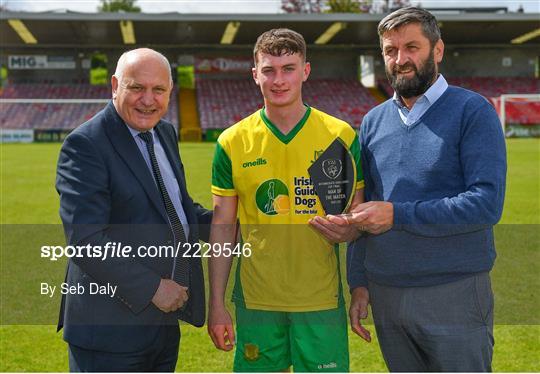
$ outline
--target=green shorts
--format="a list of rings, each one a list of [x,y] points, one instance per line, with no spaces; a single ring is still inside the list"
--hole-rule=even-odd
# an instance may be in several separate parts
[[[248,309],[236,307],[236,349],[234,363],[234,372],[264,372],[281,371],[292,366],[295,372],[349,372],[348,325],[344,306],[335,309],[311,312],[277,312]]]

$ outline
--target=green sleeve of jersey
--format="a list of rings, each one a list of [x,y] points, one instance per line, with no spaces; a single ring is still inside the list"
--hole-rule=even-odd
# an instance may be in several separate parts
[[[230,190],[234,190],[234,187],[232,177],[232,166],[231,161],[229,157],[219,142],[216,144],[216,148],[213,161],[212,170],[212,186],[216,187],[220,189]]]
[[[356,134],[352,143],[350,147],[350,150],[353,156],[354,160],[356,164],[357,172],[357,181],[363,181],[363,175],[361,163],[360,146],[360,144],[358,134]]]

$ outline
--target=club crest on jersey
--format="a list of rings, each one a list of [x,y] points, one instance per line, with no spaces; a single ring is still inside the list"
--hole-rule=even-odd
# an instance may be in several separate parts
[[[313,160],[309,161],[312,163],[314,163],[323,152],[324,154],[324,150],[320,149],[322,150],[315,150],[314,153]]]
[[[323,172],[328,178],[335,179],[341,174],[342,169],[342,165],[341,160],[337,159],[327,159],[322,162],[322,170]]]

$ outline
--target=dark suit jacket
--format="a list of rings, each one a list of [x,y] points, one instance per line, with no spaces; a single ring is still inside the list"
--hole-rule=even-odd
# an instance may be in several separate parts
[[[178,325],[178,318],[198,327],[205,323],[205,303],[203,274],[200,258],[190,258],[191,277],[188,303],[183,312],[163,313],[151,301],[162,278],[170,278],[174,259],[170,257],[153,258],[138,256],[135,250],[141,245],[173,245],[173,238],[162,199],[156,184],[129,130],[110,102],[104,110],[72,132],[65,140],[60,153],[57,170],[56,188],[60,196],[60,212],[68,244],[106,247],[106,242],[115,242],[119,246],[132,246],[133,258],[108,257],[105,261],[86,255],[70,258],[65,281],[72,285],[79,284],[86,288],[84,294],[66,295],[62,299],[58,328],[64,327],[64,337],[67,342],[88,349],[115,352],[133,352],[151,345],[161,325]],[[184,170],[179,155],[177,139],[172,124],[161,121],[154,128],[166,153],[180,187],[182,202],[190,227],[189,242],[196,243],[199,239],[208,240],[211,213],[192,201],[187,192]],[[90,283],[118,285],[115,297],[88,294]]]

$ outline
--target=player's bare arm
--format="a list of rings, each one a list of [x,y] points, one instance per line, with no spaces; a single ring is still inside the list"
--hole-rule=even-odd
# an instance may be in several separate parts
[[[212,256],[209,260],[209,273],[210,291],[208,325],[208,332],[216,348],[226,351],[232,350],[235,343],[235,335],[231,316],[225,306],[225,295],[227,284],[232,262],[232,257],[221,254],[217,256]],[[214,195],[213,199],[214,211],[210,239],[210,244],[218,244],[223,246],[226,243],[235,243],[236,237],[237,204],[238,200],[236,196],[218,196]]]
[[[352,291],[351,298],[351,302],[349,310],[350,324],[353,331],[356,334],[366,341],[371,343],[371,335],[369,331],[362,325],[361,320],[368,318],[369,290],[365,287],[357,287]]]

